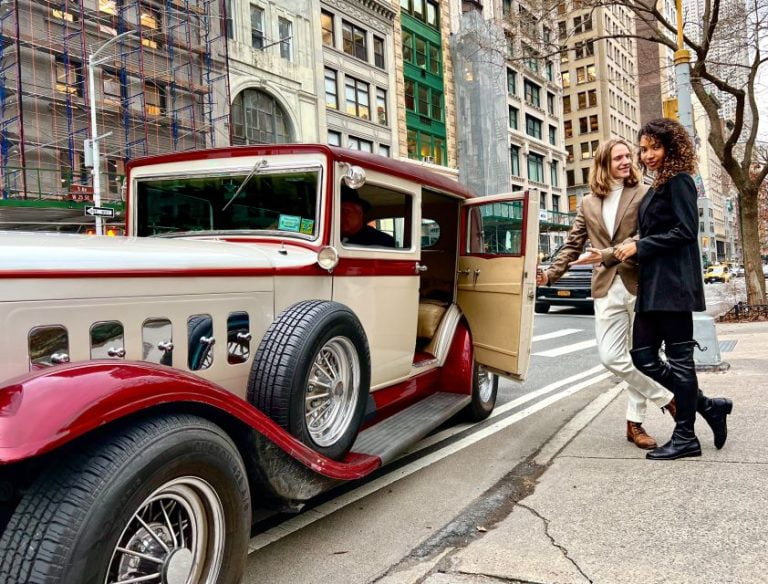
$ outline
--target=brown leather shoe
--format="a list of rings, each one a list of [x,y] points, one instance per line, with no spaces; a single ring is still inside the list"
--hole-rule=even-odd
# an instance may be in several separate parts
[[[653,449],[657,448],[657,444],[655,440],[646,433],[641,423],[634,422],[627,420],[627,440],[634,443],[637,446],[642,449]]]
[[[662,407],[663,412],[665,410],[669,412],[673,419],[673,420],[677,418],[676,417],[677,410],[675,398],[673,397],[670,401],[669,403]]]

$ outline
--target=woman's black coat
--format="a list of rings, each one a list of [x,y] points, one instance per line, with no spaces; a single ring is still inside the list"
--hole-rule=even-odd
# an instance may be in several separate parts
[[[698,225],[697,194],[693,178],[688,173],[679,173],[657,189],[648,193],[641,204],[638,215],[639,239],[637,243],[637,257],[639,264],[639,285],[635,312],[660,311],[671,311],[688,312],[705,310],[704,289],[698,243]]]

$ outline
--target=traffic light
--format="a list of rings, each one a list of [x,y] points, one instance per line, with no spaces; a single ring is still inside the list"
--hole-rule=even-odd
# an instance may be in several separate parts
[[[663,116],[667,118],[679,121],[678,114],[678,99],[675,97],[671,98],[665,99],[662,102],[662,106]]]

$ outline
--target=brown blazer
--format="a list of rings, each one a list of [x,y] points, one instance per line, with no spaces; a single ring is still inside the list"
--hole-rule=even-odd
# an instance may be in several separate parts
[[[602,217],[603,198],[590,194],[584,196],[566,242],[551,265],[546,270],[550,283],[556,282],[567,270],[570,263],[576,260],[583,250],[588,239],[592,246],[602,251],[603,262],[593,268],[591,288],[593,298],[605,297],[617,273],[628,291],[633,294],[637,294],[638,282],[638,270],[636,261],[619,262],[613,254],[613,247],[636,236],[638,227],[638,210],[641,202],[648,191],[648,186],[642,184],[623,189],[617,210],[614,236],[609,236]]]

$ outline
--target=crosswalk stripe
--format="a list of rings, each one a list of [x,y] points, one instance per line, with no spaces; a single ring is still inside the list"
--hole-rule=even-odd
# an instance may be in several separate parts
[[[581,331],[584,329],[564,329],[552,332],[535,336],[532,338],[532,342],[534,342],[556,338],[576,333]]]
[[[531,355],[547,357],[555,357],[589,348],[597,345],[596,339],[589,340],[562,346],[554,349],[533,353]]]

